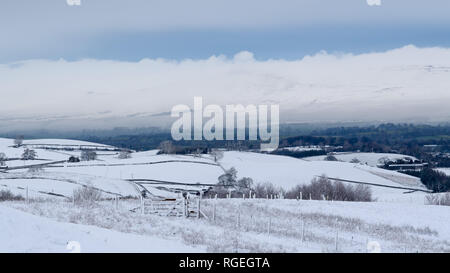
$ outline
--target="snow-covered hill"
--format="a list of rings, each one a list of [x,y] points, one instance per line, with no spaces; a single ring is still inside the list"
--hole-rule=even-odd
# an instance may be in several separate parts
[[[350,162],[356,158],[360,163],[369,165],[370,166],[376,167],[379,162],[379,160],[385,158],[393,161],[398,159],[409,158],[413,160],[417,160],[417,158],[410,156],[401,154],[385,153],[355,153],[344,152],[338,153],[333,154],[339,161]],[[322,155],[323,156],[317,156],[307,157],[303,160],[314,161],[324,161],[326,156]]]
[[[437,170],[444,173],[448,176],[450,176],[450,168],[436,168],[436,170]]]
[[[322,161],[308,161],[290,157],[246,152],[225,152],[223,159],[219,162],[227,169],[233,167],[237,169],[239,177],[250,177],[256,182],[262,183],[269,182],[287,189],[289,189],[299,184],[308,184],[315,176],[325,175],[329,177],[352,180],[374,183],[389,186],[404,186],[422,189],[425,188],[418,178],[391,171],[381,169],[374,167],[344,162]],[[402,190],[376,187],[372,187],[374,197],[381,201],[393,201],[408,200],[412,197],[423,204],[423,194],[419,193],[404,195]]]
[[[45,146],[34,146],[38,160],[19,160],[26,147],[13,147],[13,139],[0,139],[0,150],[9,158],[16,159],[4,162],[10,168],[66,160],[71,156],[80,156],[81,151],[74,147],[84,145],[88,147],[107,147],[112,151],[99,151],[97,160],[74,163],[60,163],[46,166],[39,173],[30,173],[28,169],[8,170],[8,173],[0,173],[0,187],[9,189],[15,193],[24,195],[27,188],[30,196],[48,197],[48,193],[54,193],[68,197],[77,187],[91,185],[103,191],[104,195],[137,196],[142,188],[127,180],[138,179],[148,181],[143,187],[159,196],[165,192],[160,189],[205,189],[194,184],[215,184],[227,168],[236,167],[239,177],[250,177],[257,183],[269,182],[288,190],[299,184],[307,184],[317,176],[324,175],[329,177],[366,182],[389,186],[402,186],[412,188],[425,189],[418,178],[361,164],[355,164],[346,162],[310,161],[283,156],[246,152],[229,151],[216,163],[211,156],[173,155],[157,154],[157,150],[131,153],[131,158],[118,159],[118,151],[113,151],[115,147],[90,142],[52,139],[26,140],[24,144]],[[372,187],[373,195],[379,201],[408,201],[423,202],[423,193],[405,194],[403,190],[378,187]],[[401,155],[366,153],[336,155],[340,159],[351,159],[357,156],[363,161],[376,162],[379,158],[387,156],[395,157]],[[56,145],[66,145],[72,148],[68,150],[53,149]],[[164,182],[172,183],[193,184],[189,185],[164,184]],[[167,196],[174,196],[168,191]]]
[[[445,228],[448,224],[448,217],[439,217],[447,212],[445,207],[425,206],[425,192],[406,193],[404,189],[371,186],[373,196],[379,202],[339,202],[333,201],[242,199],[203,200],[202,213],[210,217],[216,207],[217,218],[215,222],[208,218],[172,218],[136,213],[135,208],[139,207],[141,190],[146,189],[154,196],[174,198],[179,196],[178,190],[200,190],[208,188],[208,184],[217,184],[219,176],[232,167],[236,168],[238,178],[249,177],[256,183],[268,182],[288,190],[299,184],[308,184],[317,176],[325,175],[329,177],[367,182],[385,186],[425,189],[418,178],[364,164],[351,163],[342,161],[311,161],[284,156],[249,152],[225,151],[216,163],[211,155],[164,155],[155,150],[131,153],[131,158],[120,159],[118,149],[100,144],[65,140],[33,140],[33,148],[37,154],[37,160],[21,160],[20,157],[26,147],[13,147],[13,139],[0,139],[0,152],[4,152],[9,159],[0,171],[0,190],[7,189],[13,193],[24,196],[28,193],[31,202],[13,201],[0,204],[0,252],[68,252],[67,246],[70,241],[79,242],[82,252],[192,252],[211,251],[312,252],[335,251],[365,252],[369,237],[381,243],[383,251],[448,251],[448,235]],[[109,199],[98,202],[92,207],[83,207],[71,202],[74,191],[89,184],[102,192],[102,197],[129,196],[137,198],[124,198],[114,205]],[[107,147],[111,150],[97,149],[97,160],[72,163],[65,162],[71,156],[80,156],[81,151],[75,145],[83,145],[91,147]],[[340,221],[339,231],[339,251],[333,243],[337,225],[329,219]],[[31,172],[27,167],[44,163],[51,163]],[[306,222],[305,243],[300,243],[303,235],[299,229]],[[243,215],[238,228],[235,222],[237,210]],[[54,148],[56,144],[71,146],[69,150]],[[268,221],[272,221],[271,234],[266,236]],[[370,154],[366,158],[378,158],[386,155]],[[145,181],[149,184],[136,184],[134,180]],[[232,242],[239,242],[240,249]]]

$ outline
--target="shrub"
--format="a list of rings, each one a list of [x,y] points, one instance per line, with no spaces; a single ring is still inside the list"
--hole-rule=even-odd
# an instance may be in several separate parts
[[[127,150],[124,150],[120,152],[118,156],[119,159],[127,159],[131,158],[131,152]]]
[[[253,180],[248,177],[244,177],[236,181],[235,172],[234,168],[232,168],[233,172],[232,173],[228,172],[220,177],[219,176],[219,181],[221,181],[217,186],[213,187],[206,193],[206,197],[215,197],[216,193],[219,198],[223,198],[230,194],[230,197],[234,198],[235,197],[241,198],[243,194],[248,195],[250,191],[253,191],[252,184],[253,186]]]
[[[94,151],[87,150],[83,150],[81,153],[81,160],[86,161],[96,160],[97,158],[97,153]]]
[[[0,193],[0,202],[3,201],[15,201],[24,200],[24,198],[20,195],[15,195],[8,190],[1,190]]]
[[[366,185],[359,184],[357,185],[345,184],[341,182],[331,182],[328,178],[324,177],[320,177],[318,178],[314,178],[309,185],[299,185],[295,187],[286,193],[286,198],[290,199],[294,199],[298,198],[301,191],[302,195],[302,199],[323,200],[324,196],[327,200],[342,201],[351,201],[368,202],[373,201],[370,187]]]
[[[73,195],[73,199],[76,204],[87,205],[91,205],[100,200],[102,196],[100,191],[96,189],[91,186],[87,186],[74,190]]]
[[[450,192],[448,192],[444,194],[430,194],[426,196],[426,204],[429,205],[437,205],[450,206]]]
[[[265,183],[260,183],[256,184],[253,190],[256,196],[256,198],[265,198],[279,194],[284,195],[284,191],[281,187],[277,187],[272,184],[272,183],[267,182]]]
[[[333,155],[330,154],[328,155],[323,159],[326,161],[338,161],[338,159]]]
[[[448,176],[444,173],[440,171],[434,170],[430,168],[427,168],[421,171],[421,182],[429,189],[434,191],[435,192],[445,192],[450,191],[450,177]]]
[[[361,163],[359,159],[358,158],[354,158],[349,162],[352,163]]]
[[[41,173],[43,171],[43,167],[41,166],[33,166],[28,169],[28,173],[34,174]]]
[[[37,158],[37,156],[36,151],[35,151],[31,149],[26,148],[23,153],[22,156],[22,160],[33,160]]]

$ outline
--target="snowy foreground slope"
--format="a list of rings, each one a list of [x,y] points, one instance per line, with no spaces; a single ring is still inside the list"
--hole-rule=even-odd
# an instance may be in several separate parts
[[[20,234],[30,234],[36,238],[29,242],[27,236],[21,237],[13,231],[6,234],[13,238],[0,236],[1,240],[10,243],[6,251],[17,250],[22,243],[30,248],[20,251],[34,250],[66,252],[65,247],[66,240],[81,240],[82,251],[117,251],[103,248],[108,234],[126,241],[122,249],[140,251],[155,251],[159,245],[152,239],[156,237],[169,240],[162,251],[174,251],[183,252],[192,250],[183,245],[178,245],[172,242],[177,241],[200,251],[215,252],[367,252],[374,251],[373,246],[379,246],[380,252],[450,252],[450,208],[443,206],[373,202],[366,203],[350,202],[311,201],[251,199],[204,199],[202,203],[203,211],[208,218],[165,217],[149,214],[131,213],[128,208],[137,206],[138,200],[123,200],[117,209],[109,202],[102,202],[95,206],[87,208],[80,207],[64,201],[27,203],[21,202],[7,202],[5,206],[16,208],[0,214],[10,220],[17,214],[20,219],[27,219],[28,227],[19,227]],[[65,225],[42,218],[25,216],[19,210],[64,222],[72,222],[80,225]],[[136,235],[140,240],[128,239],[125,234],[116,232],[106,233],[106,229],[96,229],[85,225],[104,227],[113,230]],[[60,235],[59,227],[67,228],[68,236]],[[82,247],[91,234],[93,245]],[[216,220],[211,217],[215,206]],[[113,245],[116,238],[106,240]],[[48,230],[58,236],[48,236]],[[41,222],[53,224],[50,226],[42,225]],[[101,230],[101,235],[91,230]],[[18,236],[19,240],[11,239]]]
[[[92,226],[58,222],[43,217],[39,217],[0,205],[0,252],[63,252],[78,251],[70,247],[75,244],[69,242],[75,242],[79,244],[81,252],[202,252],[202,248],[197,248],[189,247],[177,241],[161,239],[155,236],[142,236],[118,232]]]

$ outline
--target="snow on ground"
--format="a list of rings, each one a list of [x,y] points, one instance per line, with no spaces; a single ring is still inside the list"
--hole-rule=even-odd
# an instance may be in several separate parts
[[[303,146],[285,147],[279,149],[282,150],[286,150],[294,152],[314,151],[321,151],[325,149],[320,146],[310,145],[312,146]],[[330,146],[324,146],[327,148]]]
[[[57,222],[53,220],[33,215],[0,205],[0,240],[0,252],[50,252],[65,253],[75,249],[70,248],[69,242],[75,242],[79,243],[81,252],[161,252],[165,253],[170,252],[203,252],[202,248],[194,248],[173,240],[162,239],[155,236],[145,236],[123,233],[93,226]]]
[[[53,145],[67,145],[74,146],[93,145],[97,146],[110,147],[110,148],[113,146],[108,145],[90,142],[77,140],[65,139],[33,139],[31,140],[25,140],[24,139],[23,144],[30,145],[42,145],[46,144]]]
[[[64,163],[45,168],[44,174],[34,178],[48,179],[49,185],[41,188],[46,190],[51,189],[65,195],[74,188],[71,184],[66,190],[55,186],[55,179],[64,182],[69,181],[85,185],[90,184],[105,191],[119,194],[135,196],[138,190],[124,179],[145,179],[184,183],[190,183],[215,184],[226,169],[234,167],[238,170],[238,177],[250,177],[257,183],[270,182],[287,190],[299,184],[308,184],[315,177],[323,174],[330,177],[374,183],[391,186],[403,186],[424,189],[419,179],[392,171],[384,170],[369,166],[344,162],[316,161],[309,161],[283,156],[246,152],[229,151],[224,153],[224,157],[219,160],[220,165],[214,162],[211,156],[205,155],[201,157],[189,155],[157,155],[158,150],[132,153],[130,159],[118,159],[117,152],[99,151],[98,159],[93,161],[84,161],[77,163]],[[9,167],[24,166],[53,161],[66,160],[72,155],[79,156],[80,151],[64,151],[41,149],[35,149],[39,158],[44,160],[15,160],[5,162]],[[423,193],[403,194],[404,190],[376,187],[372,187],[373,195],[378,201],[423,203]],[[371,164],[375,164],[379,158],[387,156],[396,157],[404,155],[365,153],[338,154],[337,158],[350,160],[357,156],[362,162],[367,161]],[[83,145],[103,145],[89,142],[53,139],[26,140],[24,143],[45,144]],[[0,139],[0,151],[5,151],[8,157],[19,157],[23,152],[23,148],[12,148],[13,139]],[[14,174],[17,179],[20,175],[27,176],[27,169],[10,171],[10,175]],[[160,192],[158,188],[154,185],[148,185],[147,189]],[[179,189],[184,187],[166,186]],[[15,181],[9,181],[7,185],[11,185]],[[41,182],[34,185],[43,185]]]
[[[28,190],[28,194],[29,198],[50,198],[51,195],[45,193],[54,193],[68,197],[72,196],[74,190],[78,189],[80,186],[75,184],[62,181],[43,179],[6,179],[2,178],[0,181],[0,190],[4,189],[10,190],[13,194],[21,196],[25,198]]]
[[[60,172],[77,174],[80,173],[95,176],[102,176],[106,178],[121,179],[145,179],[162,180],[171,182],[190,183],[208,183],[210,184],[217,183],[217,179],[224,171],[218,166],[206,164],[201,164],[189,162],[167,162],[155,164],[147,164],[133,165],[133,163],[128,164],[126,160],[122,160],[121,165],[111,166],[100,166],[102,165],[84,166],[78,167],[75,165],[65,168],[53,168],[55,172]]]
[[[159,150],[155,149],[153,150],[145,151],[133,153],[133,157],[135,158],[140,157],[145,157],[154,156],[158,154]]]
[[[24,202],[7,202],[5,205],[30,213],[54,219],[60,222],[70,222],[107,228],[112,230],[182,242],[196,248],[205,249],[210,252],[367,252],[368,241],[380,243],[382,252],[450,252],[450,232],[448,228],[450,221],[450,207],[374,202],[367,203],[297,200],[233,199],[203,199],[202,210],[209,218],[164,217],[148,214],[133,213],[128,210],[139,205],[139,200],[122,200],[118,209],[110,202],[101,202],[92,207],[82,207],[66,202],[35,202],[28,204]],[[211,217],[214,206],[217,214],[214,222]],[[38,238],[47,235],[45,234],[33,233]],[[139,242],[135,251],[142,251]],[[40,221],[35,218],[28,223]],[[337,249],[335,241],[337,235],[338,239]],[[76,240],[71,237],[63,240]],[[47,243],[42,241],[44,248]],[[6,219],[12,218],[8,214]]]
[[[290,189],[299,184],[308,184],[315,177],[321,175],[325,175],[329,177],[367,182],[390,186],[402,186],[401,184],[391,181],[394,180],[375,174],[376,171],[385,174],[389,174],[399,179],[415,181],[411,187],[424,189],[418,179],[391,171],[382,171],[378,168],[345,162],[323,161],[306,161],[290,157],[264,154],[245,152],[225,152],[223,157],[219,162],[227,169],[234,167],[238,170],[238,177],[251,177],[257,183],[270,182],[286,189]],[[412,195],[407,195],[403,194],[404,190],[376,187],[372,187],[373,196],[380,201],[408,201],[412,200],[423,203],[423,194],[417,192],[411,200]]]
[[[208,216],[212,215],[212,203],[217,202],[217,221],[192,219],[160,217],[153,215],[142,215],[129,211],[139,205],[139,199],[122,200],[118,209],[107,200],[91,208],[78,207],[64,198],[54,197],[50,200],[33,201],[29,204],[19,201],[5,203],[26,212],[51,218],[59,222],[26,214],[0,205],[0,231],[0,251],[16,252],[66,252],[67,241],[80,241],[83,252],[183,252],[207,250],[214,252],[327,252],[332,251],[365,252],[367,241],[372,239],[382,243],[383,251],[391,252],[408,251],[450,251],[449,208],[424,205],[426,192],[407,193],[403,190],[371,186],[373,196],[378,202],[364,203],[344,202],[277,200],[243,200],[239,199],[217,200],[204,200],[203,209]],[[118,159],[117,152],[99,151],[98,160],[75,163],[61,163],[33,172],[23,169],[0,173],[0,189],[10,189],[13,193],[25,196],[25,189],[29,188],[29,198],[50,198],[44,192],[71,196],[74,190],[82,186],[91,185],[103,191],[104,197],[110,197],[114,194],[138,197],[140,188],[125,179],[146,179],[185,183],[215,184],[227,168],[235,167],[238,172],[238,178],[249,177],[256,183],[270,182],[287,190],[299,184],[308,184],[315,176],[326,175],[330,177],[374,183],[389,186],[400,186],[425,189],[418,178],[370,166],[380,158],[391,154],[356,153],[338,155],[342,161],[310,161],[284,156],[247,152],[227,151],[217,164],[211,156],[173,155],[159,155],[157,150],[132,153],[130,159]],[[69,155],[79,155],[80,151],[63,151],[35,149],[41,160],[24,161],[20,160],[6,161],[7,166],[21,166],[68,159]],[[163,187],[175,189],[201,189],[200,186],[156,184],[145,186],[152,194],[163,197],[178,197],[179,193],[169,192]],[[0,152],[5,152],[9,158],[20,157],[24,148],[12,148],[13,139],[0,139]],[[79,145],[91,145],[84,142],[64,140],[52,140],[50,144]],[[339,250],[334,249],[334,239],[337,226],[340,238]],[[307,226],[305,242],[301,243],[301,227],[304,222]],[[348,163],[356,155],[360,156],[360,162],[366,161],[369,165]],[[236,221],[237,210],[242,214],[238,228]],[[37,144],[49,144],[50,140],[35,140]],[[271,232],[267,235],[267,225],[270,218]]]
[[[434,170],[436,170],[440,171],[444,173],[448,176],[450,176],[450,168],[437,168]]]
[[[99,176],[80,173],[60,172],[51,172],[60,169],[64,170],[66,168],[48,168],[47,170],[35,173],[31,173],[22,171],[16,171],[4,174],[0,174],[0,184],[9,185],[11,189],[20,186],[24,188],[27,186],[34,191],[40,190],[43,191],[49,191],[60,194],[68,197],[72,197],[73,190],[81,186],[91,186],[102,191],[106,198],[111,196],[109,195],[133,196],[138,196],[139,192],[136,186],[130,182],[123,180]]]
[[[391,160],[401,159],[407,157],[417,161],[417,158],[411,156],[399,154],[387,153],[353,153],[343,152],[341,153],[337,153],[333,154],[337,159],[341,161],[348,162],[352,161],[354,158],[358,159],[361,163],[366,164],[370,166],[376,167],[378,163],[379,159],[385,157]],[[326,155],[322,155],[320,156],[315,156],[303,158],[304,160],[313,161],[324,161]]]
[[[438,232],[442,237],[450,241],[450,207],[446,206],[441,206],[413,204],[396,204],[380,202],[337,202],[315,201],[299,201],[300,205],[288,200],[281,200],[278,202],[273,202],[271,206],[289,211],[297,211],[301,205],[301,211],[307,213],[315,212],[335,215],[340,216],[357,218],[364,221],[375,224],[385,224],[399,226],[410,225],[417,228],[424,228],[428,227]]]

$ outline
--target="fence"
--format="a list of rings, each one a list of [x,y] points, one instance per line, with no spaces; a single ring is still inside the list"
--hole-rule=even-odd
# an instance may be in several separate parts
[[[191,217],[195,217],[199,218],[201,214],[200,209],[200,198],[195,198],[168,199],[160,200],[149,200],[141,199],[141,213],[146,214],[154,214],[162,216],[174,216],[181,217],[179,216]]]

